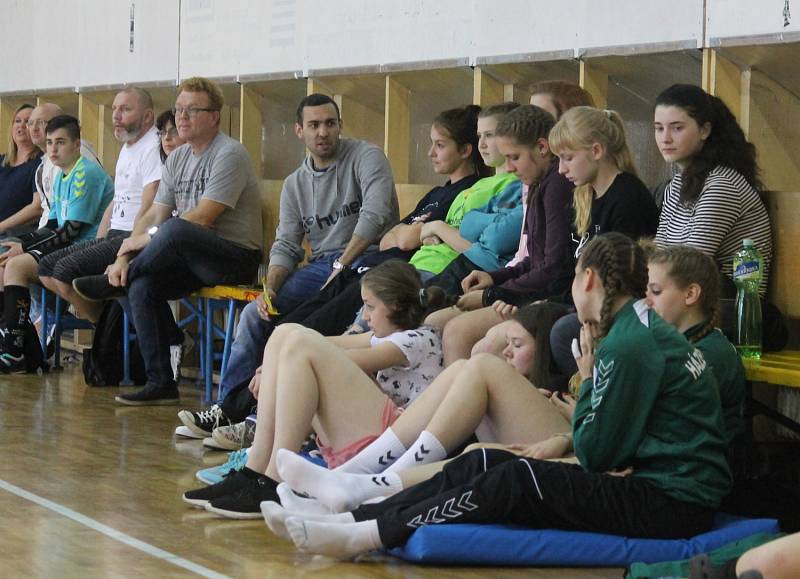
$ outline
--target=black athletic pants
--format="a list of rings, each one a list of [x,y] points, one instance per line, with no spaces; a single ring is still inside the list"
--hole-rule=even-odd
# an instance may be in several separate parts
[[[463,455],[446,465],[443,471],[431,479],[408,489],[380,503],[361,506],[353,512],[356,521],[376,519],[382,543],[389,548],[403,545],[417,527],[430,524],[472,523],[518,524],[534,528],[553,528],[652,538],[684,538],[708,531],[713,523],[714,510],[673,499],[651,484],[633,476],[622,477],[588,473],[577,465],[523,458],[504,451],[479,449]]]

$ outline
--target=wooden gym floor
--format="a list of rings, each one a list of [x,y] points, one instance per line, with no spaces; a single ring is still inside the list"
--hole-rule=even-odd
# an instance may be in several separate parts
[[[366,557],[360,564],[336,562],[297,552],[291,544],[272,535],[261,520],[243,522],[220,519],[184,504],[179,497],[186,490],[200,486],[194,475],[197,470],[224,462],[225,453],[204,450],[199,441],[174,438],[178,407],[133,408],[117,406],[113,399],[118,388],[87,388],[75,363],[62,372],[43,375],[0,376],[0,430],[2,454],[0,474],[0,577],[287,577],[291,576],[406,577],[620,577],[620,569],[435,568],[411,565],[378,554]],[[188,386],[182,388],[182,407],[200,407],[200,391]]]

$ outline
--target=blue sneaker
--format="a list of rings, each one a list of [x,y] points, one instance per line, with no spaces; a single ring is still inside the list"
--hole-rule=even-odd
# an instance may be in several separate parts
[[[196,478],[208,485],[213,485],[221,482],[224,476],[233,471],[241,470],[246,464],[248,456],[247,449],[242,449],[229,453],[227,462],[219,466],[201,470],[196,473]]]

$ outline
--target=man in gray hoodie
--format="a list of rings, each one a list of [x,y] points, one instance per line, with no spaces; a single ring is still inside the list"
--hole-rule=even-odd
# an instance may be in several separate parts
[[[270,251],[266,286],[270,299],[280,315],[284,315],[315,294],[346,268],[357,268],[364,255],[378,250],[379,241],[399,220],[399,207],[389,161],[380,148],[368,142],[340,137],[342,122],[337,104],[327,95],[313,94],[304,98],[298,106],[295,133],[305,144],[309,155],[285,181],[281,192],[279,218],[275,241]],[[262,297],[244,307],[220,391],[219,401],[233,387],[250,379],[261,362],[264,347],[275,326],[277,316],[268,312]],[[214,425],[223,423],[219,406],[213,406],[211,412],[180,412],[179,417],[188,429],[179,429],[185,435],[209,436]],[[311,249],[309,263],[302,268],[296,266],[306,255],[302,244],[305,237]]]

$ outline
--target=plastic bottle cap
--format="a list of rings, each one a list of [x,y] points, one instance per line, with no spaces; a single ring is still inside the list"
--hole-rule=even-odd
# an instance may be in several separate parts
[[[754,245],[754,243],[752,239],[744,239],[743,242],[743,246],[746,247],[753,247]]]

